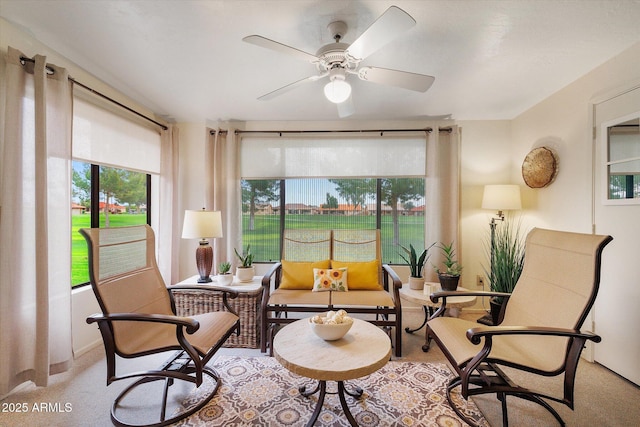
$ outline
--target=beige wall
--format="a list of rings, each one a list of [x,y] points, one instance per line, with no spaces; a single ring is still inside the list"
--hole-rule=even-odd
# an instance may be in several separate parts
[[[464,267],[461,284],[468,289],[483,289],[476,287],[476,279],[478,275],[484,276],[483,266],[487,266],[486,245],[489,234],[489,223],[495,212],[481,209],[483,190],[484,184],[506,184],[513,183],[511,172],[511,152],[510,121],[459,121],[462,131],[461,172],[461,210],[460,214],[461,256],[461,261]],[[484,305],[482,300],[477,302],[475,309],[482,309]],[[485,289],[489,284],[485,279]]]
[[[640,42],[634,46],[579,79],[527,111],[512,121],[513,156],[512,175],[518,178],[517,182],[523,184],[518,169],[527,153],[533,148],[544,145],[551,146],[559,153],[559,171],[555,182],[543,189],[528,189],[524,196],[526,215],[534,226],[544,226],[570,231],[591,232],[592,216],[592,148],[591,113],[590,102],[602,94],[617,88],[628,86],[640,79],[640,70],[637,65],[640,54]]]

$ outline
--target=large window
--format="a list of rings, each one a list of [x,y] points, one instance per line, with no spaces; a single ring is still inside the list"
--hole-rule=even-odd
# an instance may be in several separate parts
[[[85,227],[116,227],[152,223],[152,201],[157,199],[157,182],[160,166],[160,135],[158,131],[95,102],[85,97],[74,97],[73,138],[72,220],[72,263],[71,268],[72,288],[89,282],[87,244],[77,229]]]
[[[424,247],[424,178],[390,178],[342,179],[310,178],[306,179],[267,180],[242,180],[243,195],[242,206],[243,217],[242,232],[244,245],[250,244],[257,261],[271,262],[280,259],[280,238],[283,229],[301,228],[312,229],[381,229],[383,263],[402,263],[399,245]]]
[[[425,230],[425,142],[423,137],[401,136],[383,137],[379,135],[359,137],[312,136],[283,138],[258,137],[244,138],[241,142],[242,229],[243,245],[250,244],[257,261],[271,262],[280,259],[280,243],[282,230],[292,228],[327,229],[381,229],[383,263],[402,263],[400,245],[424,247]]]
[[[86,241],[78,232],[79,228],[100,227],[114,227],[145,224],[150,224],[150,207],[147,195],[150,190],[150,175],[128,170],[89,164],[78,161],[73,161],[72,198],[72,264],[71,273],[72,287],[85,284],[89,282],[88,267],[88,251]]]

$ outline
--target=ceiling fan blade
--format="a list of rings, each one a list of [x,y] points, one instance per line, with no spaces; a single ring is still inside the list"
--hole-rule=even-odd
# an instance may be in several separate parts
[[[341,103],[337,104],[338,116],[341,118],[349,117],[353,114],[355,110],[352,97],[351,94],[347,99],[347,100]]]
[[[394,86],[420,92],[426,92],[431,86],[435,79],[433,76],[426,75],[402,71],[375,67],[362,67],[358,73],[358,77],[363,80],[381,84]]]
[[[347,48],[347,53],[353,57],[360,60],[364,59],[388,43],[403,32],[414,26],[416,22],[411,16],[401,9],[395,6],[391,6],[375,21],[371,24],[363,34]]]
[[[250,35],[241,39],[245,42],[286,54],[295,56],[300,59],[313,63],[319,59],[316,56],[303,51],[258,35]]]
[[[274,98],[292,90],[305,83],[315,81],[325,76],[326,75],[314,75],[297,81],[289,84],[266,94],[259,97],[258,100],[270,100]]]

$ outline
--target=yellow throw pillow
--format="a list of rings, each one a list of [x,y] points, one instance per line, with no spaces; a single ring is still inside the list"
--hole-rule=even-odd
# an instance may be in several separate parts
[[[334,291],[348,291],[347,276],[347,268],[332,269],[318,268],[313,268],[314,277],[313,292]]]
[[[378,260],[376,260],[365,262],[347,262],[332,260],[331,263],[331,268],[335,269],[340,268],[347,268],[349,273],[349,290],[382,290],[383,286],[379,282],[379,272],[380,266]]]
[[[312,290],[314,282],[314,268],[323,268],[328,269],[330,266],[330,261],[326,260],[313,262],[295,262],[282,260],[282,273],[279,289],[301,289]]]

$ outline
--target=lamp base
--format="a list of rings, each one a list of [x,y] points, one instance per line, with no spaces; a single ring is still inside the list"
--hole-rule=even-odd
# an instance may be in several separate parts
[[[196,251],[196,263],[198,271],[200,278],[196,281],[199,283],[208,283],[212,281],[210,275],[212,270],[213,258],[213,250],[206,239],[200,242],[199,246]]]

